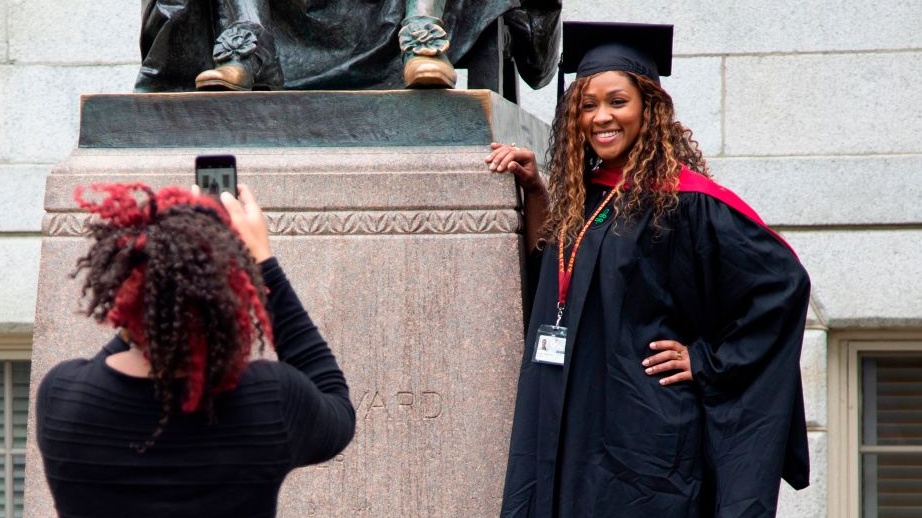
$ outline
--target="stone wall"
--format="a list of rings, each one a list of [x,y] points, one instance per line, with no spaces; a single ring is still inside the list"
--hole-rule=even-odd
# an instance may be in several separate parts
[[[34,315],[45,180],[52,166],[66,156],[76,144],[79,94],[95,92],[126,92],[131,90],[139,59],[137,42],[140,23],[140,3],[107,0],[66,7],[53,0],[0,0],[0,208],[0,267],[4,281],[4,294],[0,299],[0,332],[31,331]]]

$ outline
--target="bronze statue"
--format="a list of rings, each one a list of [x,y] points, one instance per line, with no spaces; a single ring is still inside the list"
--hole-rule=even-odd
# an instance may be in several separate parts
[[[142,65],[134,89],[139,92],[276,89],[302,90],[337,89],[453,88],[457,77],[453,65],[466,56],[484,32],[501,20],[506,28],[508,49],[522,78],[535,89],[545,85],[555,74],[559,38],[560,0],[303,0],[144,0],[141,36]]]

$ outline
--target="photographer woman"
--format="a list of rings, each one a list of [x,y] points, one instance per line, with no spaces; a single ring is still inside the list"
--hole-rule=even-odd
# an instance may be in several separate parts
[[[83,295],[88,298],[87,315],[120,329],[94,358],[67,360],[50,370],[39,387],[36,404],[37,438],[50,488],[59,516],[126,517],[275,517],[279,487],[292,469],[332,458],[348,445],[354,433],[355,416],[345,378],[328,346],[308,316],[271,251],[264,216],[247,186],[240,186],[239,201],[225,192],[220,201],[176,188],[166,188],[156,193],[146,186],[112,184],[92,188],[103,195],[101,201],[90,201],[79,189],[75,197],[83,208],[99,217],[91,225],[92,247],[78,262],[76,274],[84,271]],[[279,361],[251,360],[251,346],[258,341],[260,349],[274,341]]]

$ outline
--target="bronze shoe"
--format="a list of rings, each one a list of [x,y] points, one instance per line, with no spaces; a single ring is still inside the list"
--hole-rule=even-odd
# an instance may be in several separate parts
[[[253,89],[254,82],[251,74],[244,66],[235,63],[231,63],[213,69],[207,70],[199,74],[195,80],[197,90],[225,90],[248,91]]]
[[[403,72],[404,82],[407,88],[454,88],[457,79],[457,75],[454,68],[444,55],[433,57],[416,55],[411,57],[405,62]]]

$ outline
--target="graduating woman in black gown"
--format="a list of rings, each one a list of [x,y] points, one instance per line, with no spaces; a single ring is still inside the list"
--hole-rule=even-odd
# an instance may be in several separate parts
[[[561,99],[553,125],[547,183],[538,172],[533,151],[495,142],[487,159],[491,171],[513,173],[525,192],[526,243],[540,264],[521,368],[502,510],[503,517],[774,517],[781,478],[799,489],[808,485],[809,467],[799,361],[810,288],[808,276],[792,250],[740,199],[714,182],[691,131],[675,120],[672,100],[659,84],[659,76],[670,73],[672,27],[659,25],[564,23],[562,70],[578,74]]]

